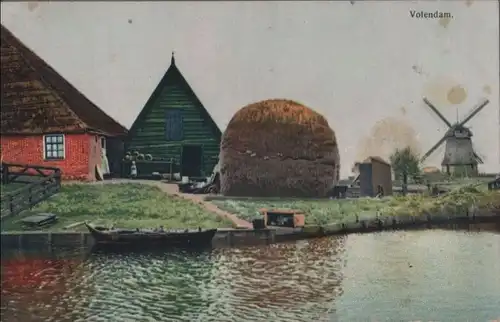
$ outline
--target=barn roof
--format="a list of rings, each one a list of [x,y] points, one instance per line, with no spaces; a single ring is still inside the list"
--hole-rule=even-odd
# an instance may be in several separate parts
[[[2,79],[1,96],[1,126],[0,130],[2,134],[37,134],[55,132],[81,132],[90,131],[112,136],[126,135],[127,130],[98,107],[67,81],[42,59],[27,47],[6,28],[2,24],[1,29],[1,75]]]
[[[172,53],[171,64],[158,84],[150,96],[129,130],[130,133],[134,133],[138,125],[142,122],[144,118],[152,109],[155,101],[159,97],[166,86],[174,84],[182,87],[194,98],[201,113],[205,120],[208,121],[215,137],[220,141],[222,134],[219,128],[213,119],[182,74],[175,64],[175,60],[174,53]]]

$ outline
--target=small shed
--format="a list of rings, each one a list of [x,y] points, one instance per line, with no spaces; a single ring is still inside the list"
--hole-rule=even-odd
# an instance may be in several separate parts
[[[390,163],[377,156],[367,157],[363,162],[359,164],[359,174],[360,192],[360,196],[370,197],[374,197],[378,195],[381,188],[384,196],[392,195],[392,172]]]
[[[171,64],[134,122],[129,132],[125,149],[129,152],[136,151],[144,155],[151,155],[152,159],[149,163],[172,162],[174,172],[183,176],[196,177],[205,177],[210,175],[218,161],[221,132],[216,124],[177,67],[172,53]],[[146,161],[137,163],[139,175],[142,169],[146,169]]]

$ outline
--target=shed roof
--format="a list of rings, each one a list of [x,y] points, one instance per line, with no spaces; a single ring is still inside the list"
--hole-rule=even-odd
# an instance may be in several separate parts
[[[112,136],[125,135],[128,130],[104,112],[67,81],[42,59],[27,47],[6,28],[2,24],[1,29],[1,75],[2,79],[1,102],[1,126],[0,130],[2,134],[35,134],[55,132],[77,132],[90,131]]]
[[[376,162],[382,163],[390,166],[390,163],[386,161],[382,158],[378,156],[371,156],[367,158],[362,162],[367,163],[371,163],[375,161]]]

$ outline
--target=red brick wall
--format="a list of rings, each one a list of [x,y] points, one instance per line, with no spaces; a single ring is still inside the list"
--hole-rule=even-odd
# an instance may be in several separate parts
[[[29,136],[1,136],[1,156],[3,162],[12,163],[17,163],[57,167],[61,169],[63,180],[95,180],[94,168],[90,163],[90,156],[95,140],[95,135],[87,134],[65,134],[65,160],[44,160],[43,151],[43,135]]]

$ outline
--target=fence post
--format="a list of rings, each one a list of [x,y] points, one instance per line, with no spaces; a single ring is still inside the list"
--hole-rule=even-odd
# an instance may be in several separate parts
[[[14,213],[14,195],[10,195],[9,198],[9,206],[10,214],[13,215]]]
[[[30,184],[28,191],[28,197],[29,207],[31,210],[33,202],[32,191],[32,187]]]
[[[8,180],[9,168],[7,164],[2,164],[2,184],[8,184]]]
[[[47,239],[48,249],[49,253],[51,253],[53,249],[52,244],[53,246],[52,239],[52,234],[53,233],[49,232],[47,234]]]
[[[57,191],[61,190],[60,189],[61,183],[61,173],[60,169],[58,169],[55,171],[56,175]]]
[[[174,181],[173,178],[173,158],[170,158],[170,179],[168,180],[173,181]]]

